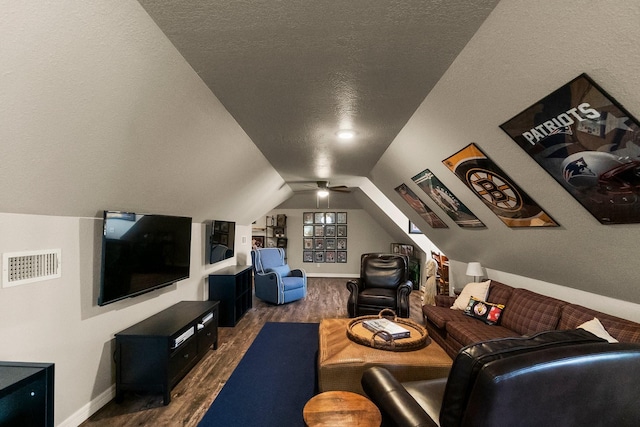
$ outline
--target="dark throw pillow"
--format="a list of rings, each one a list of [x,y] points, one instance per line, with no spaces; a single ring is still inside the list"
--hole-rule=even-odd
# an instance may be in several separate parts
[[[500,317],[505,306],[502,304],[489,303],[473,297],[471,297],[463,313],[466,315],[476,318],[490,325],[494,325],[498,323]]]

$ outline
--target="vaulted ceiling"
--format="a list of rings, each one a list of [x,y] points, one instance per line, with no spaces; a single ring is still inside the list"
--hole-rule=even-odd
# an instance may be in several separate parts
[[[356,0],[341,2],[321,0],[303,2],[294,0],[138,0],[143,7],[294,191],[308,189],[307,183],[322,179],[339,186],[350,176],[367,176],[382,154],[498,2],[494,0],[467,1],[403,0],[382,1]],[[343,128],[357,132],[354,139],[341,143],[335,134]]]

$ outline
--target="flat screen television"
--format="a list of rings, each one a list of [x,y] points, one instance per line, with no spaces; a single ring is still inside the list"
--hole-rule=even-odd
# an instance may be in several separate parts
[[[192,222],[191,217],[186,217],[132,213],[128,212],[105,211],[102,245],[102,259],[100,290],[98,304],[101,306],[167,286],[189,277]]]
[[[234,256],[235,228],[235,222],[216,220],[206,221],[206,256],[208,263],[213,264],[224,260]]]

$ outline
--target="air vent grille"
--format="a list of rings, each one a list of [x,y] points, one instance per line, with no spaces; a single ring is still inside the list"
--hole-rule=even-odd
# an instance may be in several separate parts
[[[24,252],[8,253],[3,254],[3,287],[10,287],[40,281],[52,279],[61,277],[61,249],[53,249],[51,250],[44,250]]]

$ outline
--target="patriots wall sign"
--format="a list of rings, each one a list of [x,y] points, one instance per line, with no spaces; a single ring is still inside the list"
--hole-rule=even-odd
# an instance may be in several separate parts
[[[455,221],[457,225],[463,228],[474,228],[485,227],[485,224],[480,221],[458,198],[452,194],[446,186],[428,169],[427,169],[411,178],[437,205],[445,211],[449,217]]]
[[[500,126],[515,142],[552,176],[602,224],[640,223],[640,126],[637,120],[588,76],[582,74]]]
[[[469,187],[498,217],[506,225],[510,227],[538,227],[559,226],[543,209],[518,186],[492,161],[473,143],[443,161],[445,165]]]

